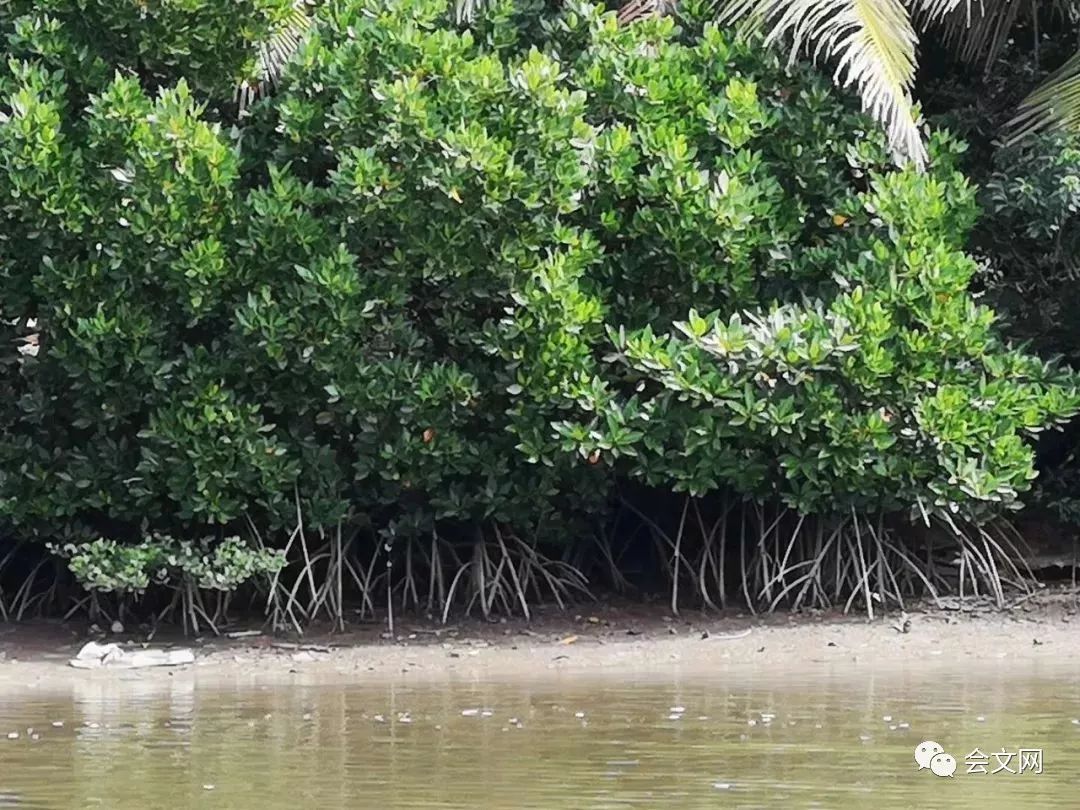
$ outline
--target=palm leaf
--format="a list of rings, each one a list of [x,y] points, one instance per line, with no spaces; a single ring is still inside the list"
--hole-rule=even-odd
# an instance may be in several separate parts
[[[474,21],[477,11],[485,6],[486,0],[456,0],[454,5],[456,21],[460,24],[466,24]]]
[[[885,127],[894,153],[899,160],[912,162],[921,168],[926,163],[926,152],[915,115],[911,93],[915,75],[917,39],[908,10],[900,0],[729,0],[721,5],[720,20],[728,22],[740,21],[751,28],[767,29],[767,43],[788,38],[792,43],[792,60],[800,50],[809,54],[816,60],[827,59],[837,62],[833,81],[844,86],[856,85],[866,110]],[[933,0],[932,5],[944,7],[955,0]]]
[[[1069,19],[1075,9],[1075,0],[958,0],[954,0],[958,7],[962,1],[965,8],[955,8],[937,20],[942,24],[947,44],[952,46],[960,58],[969,63],[984,59],[988,71],[1009,43],[1017,22],[1022,18],[1032,19],[1037,49],[1040,19],[1052,25]],[[928,2],[941,2],[941,0],[924,0]]]
[[[1017,21],[1028,17],[1034,24],[1034,46],[1038,55],[1039,21],[1053,24],[1068,20],[1073,10],[1073,0],[990,0],[970,0],[962,0],[967,8],[955,8],[940,20],[947,42],[964,62],[973,63],[982,60],[988,72],[1010,43]],[[1013,143],[1037,131],[1055,128],[1080,130],[1080,54],[1077,54],[1045,81],[1022,102],[1015,116],[1006,126],[1006,143]]]
[[[311,26],[307,0],[295,0],[291,11],[266,41],[257,45],[258,75],[257,79],[240,81],[236,89],[235,99],[242,117],[254,102],[276,88],[286,64],[298,50]]]
[[[912,0],[912,4],[915,8],[915,16],[927,22],[939,22],[953,14],[959,13],[970,22],[972,11],[972,6],[981,2],[981,0]]]
[[[1069,129],[1080,132],[1080,52],[1078,52],[1037,88],[1021,103],[1017,115],[1006,125],[1007,143],[1013,143],[1037,131],[1051,129]]]
[[[661,13],[661,3],[656,0],[631,0],[619,8],[617,15],[617,20],[620,25],[628,25],[638,20],[647,18]]]
[[[990,67],[1008,43],[1015,24],[1023,12],[1032,11],[1036,5],[1030,0],[966,0],[961,8],[959,4],[955,8],[932,21],[939,23],[947,45],[953,50],[962,61],[971,64],[984,59],[986,70]]]

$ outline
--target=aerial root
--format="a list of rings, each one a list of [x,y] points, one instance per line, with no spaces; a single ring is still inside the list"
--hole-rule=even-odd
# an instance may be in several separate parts
[[[1021,571],[1023,556],[1004,526],[964,527],[951,519],[941,522],[955,544],[955,560],[945,565],[930,551],[921,559],[885,521],[883,515],[865,516],[854,513],[832,521],[788,514],[777,520],[764,514],[754,516],[757,525],[764,525],[750,554],[740,559],[744,591],[753,609],[771,612],[782,606],[791,610],[840,606],[846,614],[859,603],[870,619],[892,607],[904,609],[907,599],[927,595],[939,604],[943,592],[990,596],[999,607],[1005,607],[1007,589],[1030,593],[1033,579],[1030,569]]]
[[[336,631],[345,630],[349,610],[362,621],[384,615],[392,634],[395,614],[423,613],[446,624],[453,613],[534,617],[537,604],[553,602],[561,609],[593,597],[585,570],[607,579],[618,593],[633,590],[622,563],[639,531],[648,531],[658,570],[665,578],[672,613],[691,604],[719,611],[738,601],[755,614],[787,610],[839,608],[846,612],[862,609],[871,620],[894,608],[902,610],[915,597],[928,596],[940,604],[943,593],[991,600],[1000,608],[1008,607],[1011,593],[1032,594],[1034,577],[1026,561],[1025,542],[1016,527],[1002,519],[980,526],[938,516],[934,538],[915,545],[904,528],[888,524],[883,514],[804,515],[785,506],[764,506],[732,496],[703,500],[686,496],[666,522],[625,501],[612,531],[569,549],[560,560],[544,555],[535,536],[527,541],[499,522],[474,526],[470,535],[445,536],[436,527],[391,538],[360,533],[348,519],[326,529],[307,529],[297,497],[295,527],[270,547],[283,548],[284,566],[235,594],[260,605],[273,629],[302,632],[315,621],[328,620]],[[123,618],[142,595],[78,591],[62,562],[48,555],[26,558],[17,544],[0,557],[0,574],[7,585],[0,593],[0,620],[19,620],[47,610],[63,610],[65,619],[84,611],[95,621]],[[220,632],[228,621],[234,593],[202,588],[191,578],[169,585],[146,604],[154,621],[175,620],[187,633]],[[269,547],[249,520],[256,547]]]

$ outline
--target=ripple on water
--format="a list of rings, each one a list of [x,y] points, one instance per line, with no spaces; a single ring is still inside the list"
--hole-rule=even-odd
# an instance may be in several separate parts
[[[1075,808],[1071,763],[1080,761],[1080,683],[1069,675],[952,672],[778,678],[763,672],[760,678],[599,678],[481,684],[347,684],[282,688],[125,691],[123,684],[53,697],[0,696],[0,727],[17,736],[0,742],[0,807],[80,808],[90,806],[135,810],[161,806],[245,810],[308,807],[464,808],[475,810],[629,807],[681,810],[722,806],[864,808],[871,799],[876,809],[941,806]],[[1044,749],[1044,774],[969,776],[963,763],[971,750],[996,751],[1003,749]],[[924,739],[936,740],[957,759],[957,775],[949,781],[917,769],[912,750]]]

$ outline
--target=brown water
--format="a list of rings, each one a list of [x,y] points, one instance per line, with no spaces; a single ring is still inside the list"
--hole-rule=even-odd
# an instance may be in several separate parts
[[[257,810],[292,808],[693,808],[892,808],[1076,808],[1080,803],[1080,680],[1071,671],[924,669],[914,663],[905,673],[794,673],[587,679],[554,676],[531,683],[314,684],[267,688],[196,687],[191,681],[90,683],[68,692],[0,694],[0,807]],[[993,752],[1041,748],[1043,772],[968,774],[967,756],[977,747],[989,756],[988,772],[1000,764]],[[913,749],[926,738],[940,743],[958,762],[953,779],[916,769]]]

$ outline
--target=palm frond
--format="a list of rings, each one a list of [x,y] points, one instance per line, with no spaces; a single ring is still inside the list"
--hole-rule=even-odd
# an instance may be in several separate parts
[[[928,22],[938,22],[951,15],[958,12],[962,13],[966,18],[970,19],[973,5],[979,5],[983,0],[914,0],[911,4],[915,8],[914,16],[918,19]]]
[[[1006,126],[1006,142],[1011,144],[1037,131],[1051,129],[1070,129],[1080,133],[1080,52],[1078,52],[1028,96],[1021,104],[1017,114]]]
[[[620,25],[628,25],[637,20],[646,18],[660,14],[662,10],[660,0],[631,0],[620,7],[617,13],[617,20]]]
[[[244,80],[239,83],[236,89],[235,100],[243,117],[254,102],[276,88],[286,64],[298,50],[311,26],[308,0],[295,0],[291,11],[266,41],[257,45],[258,77],[253,80]]]
[[[926,12],[922,17],[928,22],[939,22],[944,35],[945,41],[963,61],[973,64],[981,60],[988,71],[1010,42],[1017,22],[1023,19],[1031,19],[1037,23],[1040,18],[1050,24],[1068,19],[1074,0],[1044,0],[1040,3],[1033,0],[952,0],[954,7],[936,18]],[[925,6],[940,5],[944,0],[923,0]]]
[[[477,11],[484,7],[486,0],[456,0],[454,5],[456,21],[460,24],[466,24],[474,21]]]
[[[938,21],[946,43],[962,61],[972,64],[984,59],[986,69],[996,60],[1008,43],[1015,24],[1023,11],[1030,10],[1033,6],[1031,0],[980,0],[974,3],[968,1],[963,8],[958,7],[940,17]]]
[[[727,0],[721,1],[720,21],[732,22],[739,21],[752,28],[767,30],[767,43],[788,38],[792,43],[792,59],[800,52],[807,52],[816,60],[825,59],[836,60],[835,82],[844,86],[856,85],[866,110],[886,128],[892,148],[899,160],[912,162],[921,168],[926,162],[926,152],[915,115],[911,93],[915,75],[917,38],[908,10],[900,0]],[[933,0],[941,6],[952,0]]]

